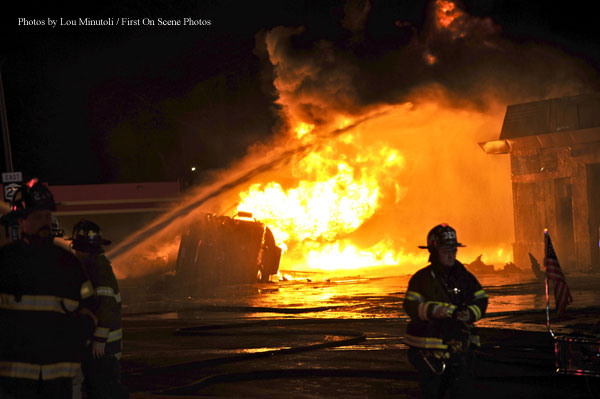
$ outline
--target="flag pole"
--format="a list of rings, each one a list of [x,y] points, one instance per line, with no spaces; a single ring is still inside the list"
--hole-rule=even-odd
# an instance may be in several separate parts
[[[552,338],[555,338],[555,335],[551,327],[550,322],[550,317],[549,294],[549,287],[548,276],[546,273],[545,278],[545,288],[546,310],[546,322],[547,328]],[[548,242],[548,231],[546,228],[544,231],[544,253],[546,259],[547,254]]]
[[[556,338],[550,324],[550,317],[549,296],[549,286],[548,279],[546,276],[545,281],[545,286],[546,306],[546,320],[547,328],[552,338]]]

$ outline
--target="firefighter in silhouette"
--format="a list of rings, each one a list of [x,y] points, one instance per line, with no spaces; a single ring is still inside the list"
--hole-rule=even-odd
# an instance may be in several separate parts
[[[17,222],[21,231],[21,237],[0,248],[0,397],[4,399],[19,398],[70,398],[72,394],[72,379],[79,372],[85,343],[91,336],[95,327],[93,288],[77,258],[69,251],[54,244],[51,232],[52,212],[56,210],[56,205],[49,189],[35,179],[20,187],[13,197],[9,219]]]
[[[479,320],[484,316],[488,303],[488,297],[478,281],[456,258],[457,247],[464,247],[457,241],[455,229],[446,224],[436,225],[427,235],[427,246],[419,246],[430,251],[429,265],[415,273],[410,279],[403,306],[410,319],[404,341],[409,347],[409,361],[418,370],[423,398],[443,398],[448,391],[451,398],[467,398],[472,396],[472,351],[474,346],[479,346],[479,338],[472,334],[473,323]]]
[[[98,324],[94,332],[91,344],[83,363],[84,387],[88,399],[115,399],[128,397],[127,392],[120,383],[120,373],[119,360],[122,348],[121,311],[121,298],[116,278],[109,260],[103,254],[103,246],[110,244],[109,240],[102,238],[100,228],[96,223],[82,219],[73,227],[72,242],[72,247],[77,257],[81,260],[92,282],[97,300],[97,310]]]

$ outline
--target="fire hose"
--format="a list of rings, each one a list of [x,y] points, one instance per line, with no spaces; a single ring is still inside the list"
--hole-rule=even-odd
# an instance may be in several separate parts
[[[360,378],[399,379],[399,378],[416,379],[416,373],[407,371],[386,371],[367,369],[316,369],[304,368],[302,369],[273,369],[248,372],[239,372],[218,374],[201,379],[188,385],[168,389],[159,392],[160,394],[169,395],[191,395],[195,393],[200,389],[213,384],[220,383],[259,380],[287,378],[324,378],[331,377]]]
[[[217,383],[239,381],[275,379],[284,378],[319,378],[332,377],[392,379],[403,379],[417,380],[417,374],[413,371],[399,371],[364,369],[332,368],[324,369],[302,368],[292,369],[266,369],[254,371],[222,373],[205,377],[188,384],[160,390],[155,394],[172,395],[190,395],[207,386]],[[358,344],[367,340],[366,334],[361,332],[341,330],[311,330],[287,329],[282,331],[268,331],[269,335],[319,335],[340,336],[345,338],[298,346],[254,352],[201,360],[196,360],[147,368],[139,372],[128,374],[146,376],[187,371],[194,368],[205,368],[218,365],[273,357]],[[329,319],[280,319],[278,320],[260,320],[260,321],[189,327],[177,329],[173,334],[176,336],[242,335],[246,332],[235,332],[238,328],[288,326],[306,324],[329,324],[339,322],[347,322],[347,320]]]
[[[142,375],[155,375],[181,372],[196,368],[207,368],[212,366],[311,351],[359,344],[367,340],[366,334],[362,332],[332,329],[320,330],[287,329],[280,331],[270,328],[280,326],[290,327],[308,324],[318,324],[347,323],[347,319],[275,319],[213,325],[188,327],[175,330],[174,336],[244,335],[247,331],[236,332],[236,329],[254,327],[269,327],[268,335],[291,335],[295,334],[310,335],[333,335],[344,338],[306,345],[296,346],[201,360],[197,360],[148,368],[133,374]],[[328,377],[363,378],[395,380],[418,380],[416,371],[370,369],[332,368],[323,369],[301,368],[291,369],[266,369],[240,372],[235,371],[209,375],[189,383],[155,391],[156,394],[171,395],[191,395],[213,384],[235,382],[289,378],[324,378]],[[538,341],[524,344],[517,338],[516,342],[488,341],[475,354],[481,361],[513,367],[518,364],[538,371],[526,377],[530,380],[539,380],[541,384],[559,380],[554,377],[551,346],[546,342]],[[484,380],[521,380],[523,376],[502,375],[479,375]],[[294,309],[294,313],[301,313],[303,309]],[[311,308],[310,312],[319,311]],[[248,334],[256,334],[255,330]],[[278,313],[277,308],[272,311]]]

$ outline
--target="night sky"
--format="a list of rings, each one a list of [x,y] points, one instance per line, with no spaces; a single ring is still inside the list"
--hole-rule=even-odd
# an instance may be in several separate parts
[[[403,0],[372,0],[359,38],[343,24],[346,2],[309,0],[230,1],[150,1],[122,2],[114,6],[107,3],[86,9],[25,6],[19,3],[1,15],[0,58],[4,60],[2,71],[14,169],[52,184],[82,184],[157,181],[190,179],[190,166],[197,166],[197,180],[243,156],[252,144],[267,140],[280,126],[273,79],[273,68],[257,47],[257,34],[278,26],[304,26],[304,32],[294,44],[299,49],[310,49],[319,40],[327,40],[361,60],[384,59],[387,52],[405,44],[425,27],[428,2]],[[500,36],[521,46],[530,43],[556,48],[586,64],[592,83],[600,65],[600,44],[593,2],[577,1],[554,3],[542,1],[503,0],[471,0],[460,3],[467,13],[481,18],[488,17],[501,28]],[[140,19],[140,26],[48,26],[48,20],[87,18]],[[143,26],[143,19],[187,19],[210,21],[210,26]],[[43,26],[19,25],[19,18],[45,21]],[[360,6],[366,2],[358,0],[354,4]]]

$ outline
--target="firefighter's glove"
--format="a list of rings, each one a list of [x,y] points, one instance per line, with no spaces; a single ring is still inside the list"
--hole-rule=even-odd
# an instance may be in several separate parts
[[[105,349],[106,343],[104,342],[100,342],[94,341],[92,344],[92,352],[93,358],[98,359],[103,357],[105,353]]]
[[[433,357],[437,359],[449,360],[448,359],[450,358],[450,352],[449,352],[445,350],[431,350],[427,352]]]
[[[450,352],[455,353],[462,352],[463,350],[463,345],[461,341],[453,340],[449,340],[447,343],[448,346],[450,350]]]
[[[470,317],[469,310],[467,309],[461,309],[456,312],[456,319],[459,321],[466,323],[469,321]]]
[[[436,305],[434,309],[433,310],[433,317],[438,319],[442,319],[451,318],[455,309],[455,307],[450,305]]]

